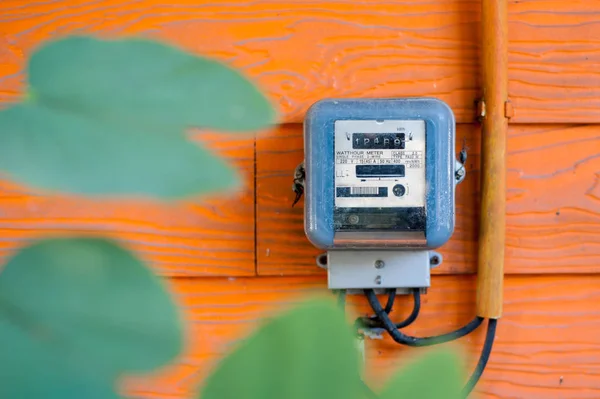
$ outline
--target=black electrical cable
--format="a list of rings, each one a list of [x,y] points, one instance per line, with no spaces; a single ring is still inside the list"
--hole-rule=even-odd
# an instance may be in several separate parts
[[[356,320],[355,325],[358,328],[364,328],[362,327],[371,328],[381,328],[381,323],[376,315],[371,317],[361,317]],[[396,296],[397,292],[397,288],[393,288],[388,291],[388,296],[386,304],[384,311],[388,314],[392,311]]]
[[[378,301],[377,297],[372,289],[366,289],[365,293],[371,306],[384,327],[396,342],[410,346],[425,346],[439,344],[460,338],[475,330],[483,322],[484,318],[478,316],[466,325],[452,332],[438,336],[419,338],[406,335],[400,332],[396,326],[391,320],[385,310]],[[489,319],[486,336],[480,357],[474,371],[462,391],[462,397],[467,398],[474,388],[483,374],[491,353],[495,336],[497,323],[497,319]]]
[[[414,347],[435,345],[451,341],[462,337],[470,333],[482,324],[484,318],[478,316],[466,325],[456,330],[449,333],[431,337],[415,337],[407,335],[399,331],[381,305],[373,289],[364,290],[370,305],[375,313],[383,324],[383,328],[387,330],[391,337],[398,343]]]
[[[417,318],[420,312],[421,302],[420,289],[413,289],[413,298],[414,302],[413,309],[410,315],[404,320],[395,324],[396,328],[404,328],[408,326],[414,322]],[[358,319],[355,324],[358,328],[384,328],[378,316],[369,317],[362,317]],[[390,305],[390,311],[388,311],[388,306],[391,302],[393,306],[393,304],[396,292],[396,290],[394,289],[389,291],[388,297],[388,301],[384,310],[388,315],[392,309]],[[394,294],[392,298],[392,293]]]
[[[490,356],[492,349],[495,337],[497,323],[497,319],[489,319],[487,329],[486,336],[480,357],[475,369],[473,373],[469,379],[462,392],[462,397],[467,398],[470,394],[475,386],[478,382],[484,371]]]
[[[396,296],[397,290],[394,288],[389,290],[387,302],[384,310],[388,315],[392,311]]]
[[[420,289],[413,289],[413,296],[414,302],[413,309],[410,315],[406,319],[401,322],[395,324],[396,328],[404,328],[412,324],[417,318],[420,312],[421,304]]]

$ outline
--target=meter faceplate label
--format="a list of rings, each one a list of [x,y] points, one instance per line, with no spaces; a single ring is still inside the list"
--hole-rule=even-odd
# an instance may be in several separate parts
[[[335,133],[334,143],[335,159],[335,208],[402,208],[406,207],[421,208],[425,207],[426,184],[425,179],[425,152],[426,148],[425,131],[425,122],[421,120],[337,120],[334,127]]]

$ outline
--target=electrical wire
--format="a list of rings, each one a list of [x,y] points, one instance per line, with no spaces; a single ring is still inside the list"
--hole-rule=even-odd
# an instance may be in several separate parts
[[[473,331],[482,324],[484,318],[478,316],[466,325],[452,332],[438,336],[418,338],[406,335],[399,331],[395,324],[391,320],[389,315],[381,305],[373,289],[366,289],[364,291],[369,303],[386,330],[396,342],[409,346],[426,346],[444,343],[464,336]],[[474,388],[483,374],[491,353],[495,336],[497,323],[497,319],[489,319],[487,329],[486,336],[480,357],[475,369],[466,384],[462,391],[462,397],[467,398]],[[417,304],[416,300],[417,296],[415,296],[415,305]]]
[[[360,317],[356,320],[355,325],[357,329],[364,328],[381,328],[381,323],[376,315],[371,317]],[[384,311],[388,314],[392,311],[396,296],[397,291],[396,287],[388,290],[388,296],[386,304]]]
[[[414,302],[413,309],[410,315],[404,320],[395,324],[396,328],[404,328],[412,324],[417,318],[420,312],[421,302],[420,289],[413,289],[413,298]],[[355,324],[358,328],[384,328],[381,321],[377,315],[372,317],[364,317],[358,318]],[[396,294],[396,290],[394,289],[389,291],[388,298],[384,311],[389,314],[393,305]],[[391,306],[387,306],[391,303]]]
[[[364,292],[368,300],[370,305],[377,316],[382,323],[383,327],[397,343],[415,347],[435,345],[451,341],[462,337],[470,333],[479,327],[482,323],[484,318],[478,316],[466,325],[456,330],[449,333],[430,337],[413,337],[400,332],[389,316],[381,305],[373,289],[366,289]]]
[[[397,288],[389,289],[387,302],[384,310],[388,315],[392,311],[396,296],[397,290],[395,289]]]
[[[413,296],[414,302],[413,309],[410,315],[404,320],[400,322],[395,324],[395,327],[399,329],[404,328],[412,324],[417,318],[420,312],[421,304],[420,289],[417,288],[413,290]]]
[[[470,394],[478,382],[484,371],[490,356],[492,349],[495,337],[497,323],[497,319],[488,319],[488,325],[485,339],[481,354],[475,369],[462,391],[462,397],[467,398]]]

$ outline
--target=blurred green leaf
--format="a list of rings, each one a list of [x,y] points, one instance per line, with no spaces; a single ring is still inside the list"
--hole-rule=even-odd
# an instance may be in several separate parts
[[[179,317],[175,306],[160,280],[130,252],[108,240],[89,238],[59,238],[36,242],[15,255],[0,273],[0,351],[2,358],[0,365],[0,398],[13,398],[110,399],[116,397],[113,388],[116,378],[125,373],[142,372],[152,370],[173,360],[182,348],[182,335]]]
[[[230,131],[245,131],[263,128],[274,121],[275,113],[269,102],[252,83],[237,71],[217,61],[190,54],[172,46],[144,39],[104,40],[91,37],[70,37],[44,45],[31,56],[29,64],[29,80],[32,92],[31,101],[51,107],[84,114],[99,120],[116,122],[121,125],[137,126],[166,134],[179,133],[183,128],[191,126]]]
[[[14,179],[43,189],[90,195],[146,195],[161,198],[176,198],[231,188],[235,186],[238,180],[233,169],[222,160],[179,134],[167,135],[155,135],[131,128],[124,129],[118,126],[108,126],[84,117],[57,109],[52,109],[31,104],[21,104],[0,112],[0,169]]]
[[[461,391],[465,381],[463,375],[460,360],[456,353],[446,350],[432,350],[410,363],[394,376],[390,380],[379,397],[381,399],[397,399],[401,398],[420,399],[462,399]]]
[[[353,338],[342,314],[333,304],[319,301],[311,301],[292,311],[274,319],[261,328],[230,355],[224,359],[213,374],[209,376],[206,384],[199,398],[206,399],[274,399],[341,398],[347,399],[362,398],[364,392],[359,379],[358,360],[353,343]]]
[[[168,45],[143,39],[103,40],[90,37],[70,37],[44,45],[31,56],[29,64],[29,91],[24,103],[0,112],[0,169],[19,181],[45,189],[90,195],[141,195],[170,199],[223,190],[233,187],[237,182],[234,171],[226,163],[187,139],[185,129],[190,126],[232,131],[246,131],[260,129],[274,121],[274,111],[267,99],[240,73],[216,61],[193,55]]]

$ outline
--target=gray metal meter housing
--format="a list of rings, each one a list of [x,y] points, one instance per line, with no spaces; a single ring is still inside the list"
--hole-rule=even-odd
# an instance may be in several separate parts
[[[455,119],[452,111],[443,101],[430,98],[405,98],[401,99],[330,99],[317,102],[308,110],[304,124],[305,167],[306,171],[305,233],[315,247],[328,250],[345,248],[362,249],[434,249],[446,243],[454,231],[455,211]]]

